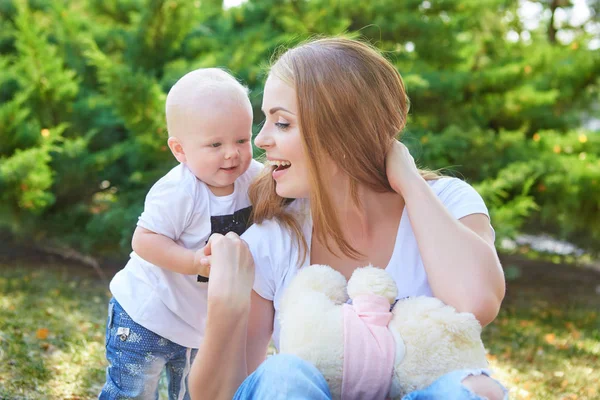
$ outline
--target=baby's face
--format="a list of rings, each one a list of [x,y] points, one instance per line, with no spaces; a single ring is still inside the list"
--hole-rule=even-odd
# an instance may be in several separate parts
[[[252,127],[252,117],[251,110],[246,105],[233,101],[224,102],[220,101],[211,106],[205,106],[189,120],[186,134],[180,137],[186,159],[185,163],[198,179],[204,182],[216,196],[228,195],[233,192],[235,180],[247,170],[252,159],[251,133]]]

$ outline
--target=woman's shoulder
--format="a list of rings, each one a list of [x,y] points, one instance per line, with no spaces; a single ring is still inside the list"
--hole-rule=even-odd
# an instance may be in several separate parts
[[[273,219],[269,219],[258,223],[254,223],[243,233],[241,237],[247,242],[252,242],[257,241],[260,239],[265,239],[277,236],[284,231],[283,227],[279,224],[277,220]]]
[[[267,241],[273,243],[279,243],[283,244],[292,240],[292,232],[280,221],[276,218],[272,218],[250,226],[242,236],[243,239],[250,244],[255,242],[266,243]],[[286,211],[297,220],[302,228],[309,221],[310,213],[307,202],[302,199],[297,199],[286,206]]]
[[[270,219],[251,225],[241,237],[248,245],[253,257],[256,271],[255,276],[254,290],[265,299],[272,301],[285,276],[294,268],[298,268],[300,249],[298,240],[289,228],[277,219]],[[286,211],[297,220],[304,234],[310,231],[310,213],[306,201],[300,200],[295,200],[286,207]]]
[[[464,180],[456,177],[448,176],[442,176],[437,179],[433,179],[427,181],[430,186],[436,193],[441,192],[449,188],[457,187],[472,186]]]
[[[428,183],[434,191],[438,197],[443,197],[448,194],[453,192],[460,191],[477,191],[469,183],[462,179],[454,177],[448,176],[443,176],[437,179],[429,180]]]
[[[489,215],[487,208],[483,199],[474,187],[464,180],[459,178],[446,176],[435,180],[428,181],[430,186],[440,200],[450,211],[456,218],[461,218],[472,213],[481,213]]]
[[[247,243],[257,265],[263,270],[278,270],[281,274],[290,267],[297,264],[300,250],[298,239],[292,231],[283,223],[275,218],[255,223],[246,230],[241,238]],[[297,220],[305,236],[311,231],[310,218],[310,214],[306,200],[295,200],[286,207],[286,211]]]

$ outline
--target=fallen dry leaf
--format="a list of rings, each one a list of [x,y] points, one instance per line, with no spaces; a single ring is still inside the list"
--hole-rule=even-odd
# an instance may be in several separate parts
[[[570,330],[573,330],[574,328],[574,324],[571,322],[566,322],[565,325],[566,328]]]
[[[580,331],[574,330],[571,332],[571,336],[576,340],[578,340],[581,336],[581,335]]]
[[[556,339],[556,335],[553,333],[549,333],[544,336],[545,341],[549,344],[553,344],[554,343]]]
[[[36,335],[37,339],[43,340],[47,338],[49,333],[49,330],[46,328],[41,328],[37,330]]]

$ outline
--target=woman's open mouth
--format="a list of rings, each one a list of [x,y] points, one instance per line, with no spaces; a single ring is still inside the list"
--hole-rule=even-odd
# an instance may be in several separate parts
[[[283,160],[269,160],[268,159],[267,164],[272,167],[272,174],[274,179],[276,180],[280,177],[291,167],[291,163],[289,161]]]

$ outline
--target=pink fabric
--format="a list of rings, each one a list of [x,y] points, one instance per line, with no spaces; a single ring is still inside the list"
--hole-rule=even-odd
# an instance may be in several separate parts
[[[353,305],[344,304],[343,309],[344,331],[344,358],[341,399],[345,400],[372,399],[385,399],[391,387],[395,355],[395,341],[388,327],[392,315],[389,301],[383,297],[374,295],[366,295],[353,299]]]

